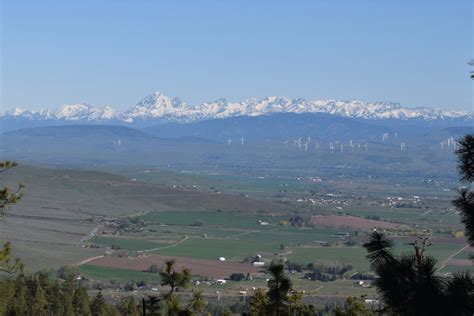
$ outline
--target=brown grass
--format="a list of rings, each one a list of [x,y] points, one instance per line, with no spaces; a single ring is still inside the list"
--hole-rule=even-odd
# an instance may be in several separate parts
[[[201,259],[196,259],[181,257],[173,257],[176,261],[176,267],[180,269],[185,266],[191,269],[193,275],[205,276],[215,278],[225,278],[229,276],[233,273],[241,273],[245,274],[249,273],[253,275],[261,271],[262,267],[255,267],[248,263],[240,263],[227,261],[223,262],[217,260]],[[106,257],[98,258],[87,263],[89,264],[97,266],[124,269],[140,271],[146,271],[151,265],[155,264],[161,267],[169,256],[150,255],[152,256],[146,256],[134,258]]]

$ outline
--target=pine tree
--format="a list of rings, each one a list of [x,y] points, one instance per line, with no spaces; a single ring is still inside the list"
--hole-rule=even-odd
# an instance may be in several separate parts
[[[207,302],[203,300],[202,291],[193,291],[192,299],[190,301],[188,305],[188,309],[189,309],[198,315],[202,315],[204,313]]]
[[[155,296],[148,296],[148,300],[143,299],[143,304],[145,305],[146,313],[147,316],[154,316],[161,315],[160,310],[161,312],[161,307],[160,305],[161,299]]]
[[[458,170],[460,175],[460,179],[466,186],[460,189],[458,198],[453,201],[453,203],[461,212],[461,221],[465,226],[466,236],[471,246],[474,246],[474,191],[470,189],[470,185],[474,182],[474,135],[467,135],[458,141],[459,147],[456,151],[458,162]]]
[[[121,301],[119,309],[122,315],[133,316],[140,316],[140,310],[139,306],[135,300],[131,297],[123,297]]]
[[[267,304],[268,304],[266,295],[262,289],[257,289],[254,296],[250,299],[250,315],[253,316],[266,316],[267,314]]]
[[[32,305],[33,313],[31,314],[38,316],[45,316],[49,315],[48,308],[49,310],[49,303],[47,300],[45,290],[40,286],[39,286],[36,291],[34,298],[33,307]]]
[[[73,300],[75,287],[76,289],[75,282],[73,276],[69,276],[64,282],[61,287],[63,300],[62,299],[63,310],[62,315],[69,316],[73,316],[74,314]]]
[[[48,300],[50,303],[50,310],[52,315],[62,315],[62,311],[65,309],[64,304],[64,296],[61,290],[61,286],[59,285],[58,281],[56,281],[48,288],[47,294]]]
[[[92,316],[106,316],[107,314],[107,305],[101,291],[99,291],[93,300],[90,306],[90,308]]]
[[[19,275],[14,281],[13,288],[13,294],[10,298],[10,300],[7,304],[7,310],[6,315],[26,315],[30,314],[29,309],[29,295],[28,290],[26,286],[25,280],[23,275]]]
[[[164,286],[169,286],[170,290],[167,295],[168,296],[172,295],[177,287],[184,288],[189,287],[192,277],[191,270],[185,267],[181,268],[181,273],[175,270],[175,259],[168,259],[165,263],[161,270],[160,275],[162,280],[161,285]]]
[[[90,316],[91,314],[89,298],[88,294],[85,288],[81,286],[79,286],[74,292],[72,303],[74,312],[74,315],[79,316]]]
[[[372,268],[378,276],[374,283],[387,308],[397,315],[456,315],[452,313],[458,310],[462,311],[459,315],[472,315],[474,311],[474,279],[468,274],[456,274],[452,279],[446,280],[437,274],[435,259],[424,254],[426,242],[416,242],[412,243],[415,251],[411,253],[405,253],[401,255],[395,255],[393,251],[393,244],[382,234],[375,231],[371,234],[371,239],[364,246],[368,252],[367,256],[371,263]]]
[[[335,310],[335,316],[375,316],[375,314],[373,310],[369,308],[361,301],[355,297],[351,296],[352,297],[347,298],[344,307],[337,307]]]
[[[168,313],[169,316],[176,316],[180,315],[181,309],[180,307],[181,301],[177,295],[173,294],[172,294],[167,297],[166,302]]]
[[[288,294],[291,289],[292,285],[291,281],[288,276],[284,272],[284,266],[281,264],[272,264],[269,269],[272,277],[268,282],[269,289],[267,293],[268,301],[268,306],[269,314],[277,316],[285,315],[287,314],[287,310]]]
[[[20,200],[23,195],[23,191],[24,185],[20,184],[17,189],[13,191],[9,188],[5,186],[0,189],[0,219],[3,219],[6,215],[7,210],[9,209],[11,205],[16,204]],[[2,247],[0,251],[0,272],[5,272],[11,274],[23,271],[23,265],[19,259],[17,258],[13,260],[10,258],[12,249],[10,242],[6,242]],[[8,170],[17,166],[16,162],[6,161],[2,161],[0,164],[0,174]]]

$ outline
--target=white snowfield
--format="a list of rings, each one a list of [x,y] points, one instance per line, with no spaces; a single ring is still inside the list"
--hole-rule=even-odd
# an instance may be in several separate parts
[[[416,119],[431,120],[461,118],[474,118],[473,114],[462,111],[453,111],[422,107],[414,108],[402,107],[399,103],[387,102],[368,103],[356,100],[347,101],[333,100],[317,100],[295,99],[291,100],[285,97],[252,98],[239,102],[229,102],[223,98],[212,102],[206,102],[199,105],[190,105],[177,98],[173,99],[157,92],[147,96],[130,109],[122,112],[117,111],[110,107],[94,107],[86,103],[68,105],[64,105],[55,110],[42,110],[36,111],[17,108],[1,114],[0,117],[22,118],[42,120],[51,119],[78,121],[105,121],[116,120],[129,123],[139,120],[165,119],[169,121],[182,122],[188,122],[211,119],[241,116],[256,116],[277,113],[321,113],[330,114],[353,118],[378,119],[399,119],[403,120]]]

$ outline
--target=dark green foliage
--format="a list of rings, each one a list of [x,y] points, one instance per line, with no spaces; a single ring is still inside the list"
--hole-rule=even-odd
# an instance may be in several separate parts
[[[18,202],[22,198],[23,194],[24,185],[19,184],[16,190],[12,191],[11,189],[5,186],[0,189],[0,218],[5,217],[6,213],[5,213],[9,206]],[[17,163],[9,161],[0,161],[0,174],[8,170],[17,166]]]
[[[159,268],[156,264],[152,264],[147,270],[147,272],[152,273],[157,273],[161,270]]]
[[[62,281],[53,280],[46,274],[40,272],[33,275],[25,275],[21,273],[14,278],[2,277],[0,281],[0,315],[31,315],[60,316],[69,315],[73,316],[112,315],[134,315],[134,314],[119,310],[113,305],[107,303],[100,292],[93,300],[92,302],[85,288],[78,283],[72,278]],[[134,305],[133,300],[128,303]]]
[[[297,215],[295,215],[289,219],[289,223],[293,226],[297,226],[300,227],[305,225],[305,221],[301,216]]]
[[[442,278],[436,274],[436,261],[431,257],[424,255],[424,248],[417,243],[413,243],[416,252],[397,256],[392,253],[393,243],[382,234],[377,232],[373,232],[370,241],[363,245],[368,251],[368,257],[377,276],[374,283],[388,308],[397,314],[404,315],[472,315],[474,311],[474,280],[469,274],[456,275],[451,279]],[[458,310],[462,312],[458,314],[451,314]]]
[[[353,265],[341,265],[337,264],[333,265],[318,265],[311,263],[306,266],[306,268],[309,272],[305,273],[304,278],[305,279],[314,281],[318,280],[323,282],[334,281],[343,276],[347,272],[353,269]],[[292,264],[288,264],[289,270],[294,270],[290,268],[294,265]],[[298,269],[293,269],[299,272]]]
[[[393,241],[383,237],[384,235],[374,231],[371,236],[369,242],[365,243],[364,246],[368,253],[367,257],[373,266],[376,266],[379,262],[383,262],[392,261],[393,259],[391,252],[393,245]]]
[[[155,316],[160,315],[161,311],[161,304],[160,306],[161,299],[155,296],[148,296],[148,298],[143,300],[142,304],[144,305],[146,315],[153,316]]]
[[[460,189],[458,198],[453,201],[453,203],[461,212],[461,221],[465,226],[466,236],[471,246],[474,246],[474,191],[470,190],[469,186],[474,180],[474,134],[468,134],[458,141],[459,147],[456,151],[458,162],[458,168],[461,181],[466,183],[468,186]]]
[[[93,300],[90,306],[90,308],[92,316],[106,316],[111,315],[112,311],[110,307],[106,302],[104,297],[101,292],[102,291],[99,291]]]
[[[88,316],[91,315],[91,311],[90,306],[89,297],[85,288],[83,287],[78,287],[76,291],[74,292],[72,304],[73,304],[74,315]]]
[[[5,242],[2,247],[0,251],[0,272],[4,272],[10,274],[12,274],[23,271],[23,265],[18,257],[12,260],[12,258],[10,257],[12,249],[10,242]],[[23,194],[24,185],[20,184],[17,189],[13,191],[9,188],[5,186],[0,189],[0,219],[2,219],[6,216],[6,212],[12,204],[16,204],[21,198]],[[14,162],[8,161],[0,161],[0,174],[18,165]]]
[[[120,313],[124,315],[135,316],[141,316],[140,307],[135,300],[131,297],[123,297],[121,301],[119,308]]]
[[[172,295],[177,287],[184,288],[189,287],[192,277],[191,270],[185,267],[181,268],[181,272],[175,270],[175,259],[168,259],[165,263],[161,270],[160,275],[162,280],[161,285],[170,287],[170,292],[169,290],[168,296]]]
[[[246,279],[246,275],[242,273],[234,273],[229,276],[229,280],[234,281],[241,281],[245,279]]]
[[[459,189],[459,197],[452,202],[461,212],[461,220],[465,227],[466,236],[471,246],[474,246],[474,191],[470,190],[466,188]]]
[[[266,294],[262,289],[257,289],[254,296],[250,298],[249,305],[249,311],[251,316],[271,316],[310,315],[316,315],[316,311],[313,305],[307,305],[302,302],[302,294],[292,290],[292,284],[290,279],[284,272],[284,268],[283,264],[277,263],[278,264],[272,263],[269,269],[272,278],[268,281],[268,290]]]
[[[369,308],[360,300],[354,297],[349,297],[346,301],[343,307],[338,306],[335,310],[335,316],[374,316],[375,312]]]
[[[281,264],[272,264],[269,269],[272,277],[268,282],[268,287],[269,289],[267,293],[268,301],[268,311],[273,315],[279,316],[280,315],[284,315],[286,311],[286,307],[288,298],[288,294],[291,289],[292,285],[291,281],[288,276],[284,272],[284,266]]]
[[[450,302],[450,306],[453,308],[452,313],[454,315],[467,315],[471,314],[474,310],[474,283],[472,277],[469,273],[457,273],[454,278],[448,281],[446,286],[447,290],[447,301]]]
[[[474,134],[469,134],[458,140],[459,147],[456,151],[458,162],[458,169],[460,174],[460,178],[462,182],[470,183],[474,182]]]

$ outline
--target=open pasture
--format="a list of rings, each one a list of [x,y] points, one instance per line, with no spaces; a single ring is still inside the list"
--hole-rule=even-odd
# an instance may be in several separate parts
[[[90,279],[97,280],[111,280],[119,282],[126,282],[133,281],[137,282],[142,281],[153,284],[158,284],[160,281],[160,277],[159,275],[131,269],[126,269],[107,267],[96,265],[89,264],[85,264],[80,266],[79,270],[82,276]]]
[[[265,257],[265,255],[272,255],[280,251],[280,244],[276,242],[265,242],[231,239],[218,239],[196,238],[189,238],[172,247],[165,247],[152,252],[156,254],[171,257],[182,257],[217,260],[220,257],[224,257],[228,260],[233,261],[240,261],[249,256],[253,256],[260,254]]]

